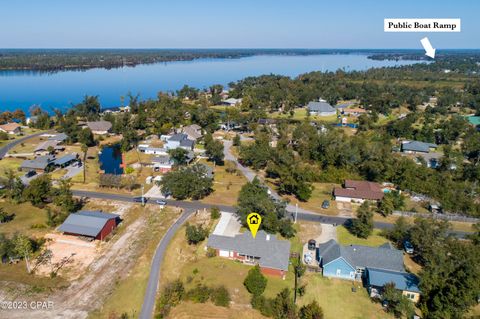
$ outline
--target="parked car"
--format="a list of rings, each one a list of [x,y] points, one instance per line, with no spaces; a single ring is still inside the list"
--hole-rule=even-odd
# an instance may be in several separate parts
[[[308,242],[308,250],[315,250],[316,248],[316,241],[314,239],[310,239]]]
[[[330,202],[328,200],[324,200],[321,207],[324,209],[328,209],[330,205]]]
[[[35,175],[36,175],[36,171],[32,170],[28,171],[25,175],[25,177],[29,178]]]
[[[414,252],[414,248],[412,244],[408,241],[406,239],[403,244],[405,252],[408,254],[413,254]]]
[[[156,200],[155,202],[160,205],[163,206],[167,205],[167,202],[164,200],[158,199],[160,200]]]
[[[143,197],[137,197],[133,198],[134,203],[135,202],[138,202],[143,203],[141,202],[145,203],[147,202],[147,198],[145,197],[141,198]]]

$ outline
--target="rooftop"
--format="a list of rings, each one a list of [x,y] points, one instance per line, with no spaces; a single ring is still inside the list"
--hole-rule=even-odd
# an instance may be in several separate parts
[[[54,135],[48,138],[48,140],[52,140],[61,142],[65,141],[68,137],[65,133],[60,133],[55,135]]]
[[[27,160],[23,161],[20,167],[22,168],[29,169],[40,169],[44,170],[48,166],[52,164],[55,158],[53,155],[47,155],[43,156],[40,156],[32,160]]]
[[[352,267],[371,268],[400,272],[404,272],[403,255],[402,251],[383,246],[377,247],[371,247],[358,245],[342,246],[333,239],[325,243],[319,245],[319,253],[323,266],[341,257],[343,257]]]
[[[13,131],[18,128],[21,127],[20,125],[14,122],[10,122],[12,123],[8,123],[1,125],[0,124],[0,129],[4,130],[5,131]]]
[[[334,194],[335,196],[355,198],[361,199],[374,200],[379,200],[383,198],[384,194],[381,185],[375,182],[363,181],[345,180],[344,188],[334,188]]]
[[[290,246],[290,242],[285,240],[278,240],[275,235],[268,234],[262,230],[257,232],[256,237],[252,237],[251,233],[247,231],[234,237],[222,236],[212,234],[208,239],[207,246],[217,249],[235,251],[241,254],[258,257],[260,266],[287,271],[289,266]]]
[[[335,108],[334,108],[328,103],[324,101],[312,101],[308,103],[307,108],[309,111],[320,112],[335,112]]]
[[[38,145],[34,150],[34,152],[43,151],[49,150],[47,149],[50,147],[54,148],[60,143],[56,140],[50,140],[50,139],[48,140],[43,142]]]
[[[54,160],[54,164],[57,165],[63,165],[67,163],[77,159],[77,154],[75,153],[71,153],[73,154],[67,154],[64,156],[60,158]]]
[[[110,122],[106,121],[96,121],[94,122],[87,122],[87,126],[93,131],[108,131],[112,128],[112,124]]]
[[[60,227],[58,229],[59,231],[64,232],[77,234],[92,237],[96,237],[104,227],[108,220],[113,219],[119,218],[119,215],[109,213],[105,213],[98,211],[79,211],[79,212],[70,214]]]
[[[379,269],[372,268],[368,268],[368,284],[372,286],[381,287],[388,283],[394,283],[396,288],[404,291],[417,292],[421,292],[418,286],[419,282],[418,278],[414,274],[403,272],[397,272]]]
[[[422,152],[426,153],[430,152],[430,148],[435,148],[439,147],[437,145],[433,143],[429,143],[418,141],[407,141],[403,143],[402,143],[401,147],[402,151],[409,151]]]

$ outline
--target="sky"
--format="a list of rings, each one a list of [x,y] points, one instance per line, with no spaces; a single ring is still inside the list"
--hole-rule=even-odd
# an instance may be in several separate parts
[[[421,49],[420,39],[427,35],[434,46],[443,49],[480,48],[480,20],[478,16],[480,9],[480,1],[472,0],[449,1],[445,0],[404,0],[400,1],[380,0],[232,0],[176,0],[172,1],[158,0],[86,0],[76,1],[54,0],[20,0],[12,1],[2,0],[0,6],[0,48],[408,48]],[[462,31],[458,33],[385,33],[383,27],[383,18],[461,18]]]

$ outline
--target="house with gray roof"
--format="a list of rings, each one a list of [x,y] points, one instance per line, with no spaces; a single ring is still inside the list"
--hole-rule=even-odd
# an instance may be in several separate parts
[[[168,137],[167,138],[165,147],[167,150],[179,148],[182,148],[186,150],[193,150],[195,142],[194,141],[189,139],[187,134],[182,133],[178,133],[172,135]]]
[[[112,125],[110,122],[106,121],[96,121],[92,122],[87,122],[86,125],[92,132],[93,134],[100,135],[105,135],[109,133],[111,131]]]
[[[324,100],[320,99],[319,101],[312,101],[308,103],[307,108],[308,111],[310,115],[325,116],[337,115],[336,114],[336,109]]]
[[[152,159],[152,163],[153,165],[154,171],[159,171],[163,173],[169,172],[173,167],[174,166],[174,162],[169,155],[160,155],[162,156],[157,156]]]
[[[74,153],[70,153],[72,154],[67,154],[60,158],[54,160],[54,165],[62,168],[67,166],[71,164],[76,161],[77,161],[78,157],[78,154]]]
[[[439,146],[433,143],[429,143],[418,141],[406,141],[401,144],[401,151],[405,153],[428,153],[433,150],[437,148]]]
[[[48,172],[52,170],[54,167],[55,156],[51,155],[44,155],[31,160],[24,160],[20,166],[20,170],[25,171],[30,171],[32,170],[38,173]]]
[[[60,134],[56,134],[49,137],[48,140],[51,140],[59,142],[59,143],[63,143],[68,137],[65,133],[58,133]]]
[[[284,278],[288,270],[290,253],[290,241],[282,240],[277,239],[275,235],[269,234],[262,230],[257,232],[255,239],[249,231],[236,235],[233,237],[213,234],[208,237],[207,247],[208,247],[216,250],[217,256],[240,261],[246,264],[253,265],[259,264],[263,274],[278,276]]]
[[[182,132],[187,135],[187,137],[191,140],[196,141],[200,138],[202,137],[202,130],[200,126],[196,124],[191,124],[193,125],[189,125],[182,128]]]
[[[70,214],[64,222],[59,226],[58,231],[62,232],[67,235],[87,237],[91,239],[104,240],[117,226],[120,220],[119,215],[97,211],[79,211],[79,212]]]
[[[323,268],[323,276],[352,280],[363,278],[366,268],[373,268],[399,272],[403,272],[404,268],[402,251],[386,246],[372,247],[357,245],[344,246],[340,245],[334,240],[329,241],[319,245],[318,250],[317,259],[321,268]]]
[[[46,155],[50,154],[50,149],[53,149],[54,152],[59,151],[61,151],[65,149],[65,147],[61,145],[59,145],[59,142],[55,140],[48,140],[43,142],[36,146],[34,150],[34,154],[37,155]]]

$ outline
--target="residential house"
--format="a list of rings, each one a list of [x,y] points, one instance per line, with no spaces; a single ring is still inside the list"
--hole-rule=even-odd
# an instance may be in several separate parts
[[[55,166],[63,168],[68,166],[78,161],[78,154],[74,153],[70,154],[67,154],[64,156],[60,158],[54,160],[54,164]]]
[[[200,126],[196,124],[191,124],[193,125],[186,126],[182,128],[182,133],[186,134],[188,138],[194,141],[196,141],[200,138],[202,137],[202,130]]]
[[[48,140],[43,142],[38,145],[34,150],[34,154],[37,155],[47,155],[51,153],[51,149],[53,152],[62,151],[66,148],[60,144],[59,146],[59,142],[55,140],[49,140],[51,139]]]
[[[380,184],[373,182],[365,181],[361,181],[345,180],[343,188],[334,188],[333,194],[335,198],[335,200],[343,202],[353,202],[362,203],[366,200],[375,201],[381,200],[383,198],[384,194],[382,187]]]
[[[255,239],[249,231],[236,235],[232,237],[228,236],[211,234],[208,239],[207,247],[215,249],[217,256],[239,261],[251,265],[259,264],[262,273],[269,275],[285,278],[286,274],[288,270],[290,253],[290,242],[285,240],[278,240],[275,235],[269,234],[262,230],[257,232]]]
[[[30,171],[32,170],[38,173],[48,172],[52,170],[54,168],[55,164],[54,162],[55,158],[53,155],[44,155],[31,160],[27,160],[23,161],[20,167],[20,170],[25,171]]]
[[[389,283],[393,283],[396,289],[400,290],[404,296],[406,296],[410,300],[416,303],[418,302],[420,298],[419,279],[413,273],[391,271],[382,269],[371,268],[367,268],[366,283],[371,297],[381,296],[385,285]]]
[[[229,99],[222,100],[222,105],[231,106],[236,106],[241,104],[242,100],[240,97],[239,99],[233,98],[227,98]]]
[[[69,138],[68,137],[65,133],[60,133],[58,134],[53,135],[49,137],[48,136],[48,140],[58,141],[56,142],[61,143],[62,143]]]
[[[181,133],[177,133],[167,137],[167,139],[165,147],[167,150],[178,148],[182,148],[186,150],[193,150],[195,141],[189,139],[187,134]]]
[[[91,239],[104,240],[117,226],[120,221],[119,215],[108,213],[104,213],[100,211],[79,211],[79,212],[70,214],[64,222],[57,229],[67,235],[87,237]]]
[[[174,162],[170,157],[169,155],[164,155],[160,156],[155,156],[152,160],[153,167],[155,171],[159,171],[163,173],[169,172],[173,168],[174,164]]]
[[[154,147],[149,146],[151,145],[145,144],[140,144],[138,147],[138,151],[142,153],[156,155],[168,155],[167,150],[166,148]]]
[[[399,272],[404,271],[403,258],[403,254],[401,250],[394,249],[390,246],[373,247],[357,245],[341,246],[333,239],[325,243],[319,245],[317,259],[325,277],[329,277],[352,280],[359,280],[365,276],[365,268],[371,268],[389,270]]]
[[[324,100],[320,99],[317,103],[317,101],[312,101],[308,103],[307,108],[308,111],[310,115],[325,116],[337,115],[336,114],[336,109]]]
[[[344,109],[342,113],[346,115],[351,115],[357,117],[363,114],[365,114],[368,112],[364,109],[360,108],[350,108],[348,109]]]
[[[87,127],[91,130],[93,134],[100,135],[105,135],[109,133],[111,131],[112,125],[110,122],[106,121],[95,121],[93,122],[88,122],[86,123]]]
[[[21,132],[21,126],[18,124],[14,122],[10,122],[12,123],[8,123],[1,125],[0,126],[0,131],[4,132],[10,135],[19,135]]]
[[[426,165],[431,168],[438,168],[440,165],[440,160],[443,156],[443,153],[433,152],[439,147],[433,143],[428,143],[417,141],[406,141],[401,143],[401,152],[405,154],[414,156],[415,161],[419,164],[423,163],[418,158],[422,158]]]

